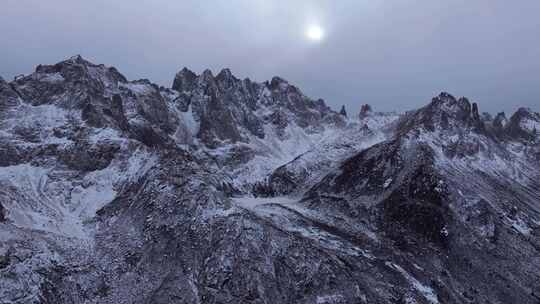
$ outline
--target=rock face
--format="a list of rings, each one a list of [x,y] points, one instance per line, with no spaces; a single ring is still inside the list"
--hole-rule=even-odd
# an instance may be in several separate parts
[[[347,117],[347,112],[344,105],[343,105],[340,111],[340,114],[343,116]]]
[[[248,79],[242,80],[235,78],[229,70],[224,68],[216,77],[208,70],[199,76],[185,68],[177,74],[173,83],[173,89],[182,93],[181,99],[183,104],[182,110],[188,113],[190,106],[196,121],[201,124],[196,135],[206,146],[215,148],[224,142],[236,143],[241,142],[249,143],[249,137],[254,136],[264,140],[266,135],[265,126],[269,123],[283,128],[289,124],[294,124],[302,128],[318,129],[322,128],[323,117],[328,116],[338,118],[337,113],[332,111],[321,101],[313,101],[302,94],[300,90],[278,77],[273,78],[271,82],[262,83],[255,83]]]
[[[2,222],[6,221],[6,211],[4,207],[0,204],[0,222]]]
[[[442,93],[421,109],[403,114],[374,112],[369,105],[363,106],[358,118],[349,118],[302,94],[299,89],[278,77],[263,83],[237,79],[227,68],[215,76],[208,70],[199,75],[184,68],[176,76],[171,89],[160,87],[147,80],[129,81],[114,68],[93,64],[77,56],[57,64],[38,66],[35,72],[8,83],[0,78],[0,297],[2,303],[538,303],[540,272],[540,140],[538,133],[540,114],[522,108],[510,117],[481,115],[477,104]]]
[[[524,108],[520,108],[510,119],[507,126],[505,130],[508,136],[515,138],[520,138],[525,140],[529,140],[533,141],[537,139],[540,134],[539,132],[540,128],[540,114],[532,112],[530,109]]]
[[[19,97],[18,95],[12,88],[8,83],[6,83],[4,79],[0,77],[0,115],[2,115],[2,113],[6,111],[10,108],[18,105],[19,103]]]

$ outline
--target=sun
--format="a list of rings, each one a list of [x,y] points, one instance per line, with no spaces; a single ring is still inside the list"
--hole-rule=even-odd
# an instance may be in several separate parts
[[[324,31],[322,27],[317,25],[312,25],[308,27],[306,31],[306,36],[309,40],[317,42],[322,41],[324,38]]]

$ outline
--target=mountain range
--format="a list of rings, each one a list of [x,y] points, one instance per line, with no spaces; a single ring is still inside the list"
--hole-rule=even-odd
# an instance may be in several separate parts
[[[145,80],[128,81],[116,68],[94,64],[77,55],[54,65],[39,65],[31,75],[20,75],[9,83],[0,77],[0,303],[420,303],[540,303],[540,114],[524,107],[511,115],[482,113],[477,104],[442,92],[420,109],[403,113],[374,111],[371,105],[363,105],[358,113],[332,110],[323,100],[306,97],[299,88],[278,77],[262,83],[237,78],[227,68],[215,75],[208,70],[199,75],[185,68],[177,73],[170,89]]]

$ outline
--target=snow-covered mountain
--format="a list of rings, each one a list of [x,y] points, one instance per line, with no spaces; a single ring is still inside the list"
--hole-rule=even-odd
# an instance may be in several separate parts
[[[76,56],[58,64],[38,66],[34,73],[7,82],[0,78],[0,303],[536,303],[540,302],[540,114],[522,108],[511,116],[480,114],[477,104],[443,93],[421,109],[403,114],[374,112],[369,104],[362,106],[358,115],[330,109],[323,100],[308,99],[297,87],[278,77],[263,83],[237,79],[226,69],[214,76],[209,70],[198,75],[187,69],[178,72],[171,88],[160,87],[147,80],[128,81],[116,68],[97,65]]]

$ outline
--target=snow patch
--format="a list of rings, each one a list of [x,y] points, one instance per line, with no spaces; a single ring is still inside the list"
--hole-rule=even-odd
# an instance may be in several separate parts
[[[520,233],[525,236],[529,236],[532,232],[532,230],[523,219],[519,218],[516,218],[518,219],[512,221],[512,227]]]
[[[521,128],[529,132],[535,132],[540,133],[540,122],[530,119],[524,119],[526,120],[522,120],[520,124]]]
[[[57,83],[62,82],[65,80],[63,76],[59,73],[52,73],[48,74],[37,74],[37,78],[39,81],[53,83]]]
[[[125,88],[139,95],[144,95],[149,93],[153,91],[153,89],[150,85],[146,84],[136,83],[123,83],[119,84],[119,87]]]
[[[426,300],[430,303],[435,304],[439,304],[438,297],[434,290],[430,287],[424,285],[406,271],[400,266],[390,262],[386,262],[385,264],[401,273],[411,284],[415,290],[422,294]]]
[[[121,136],[120,132],[114,129],[110,128],[104,128],[102,129],[95,129],[89,137],[89,142],[95,144],[101,141],[105,141],[109,140],[116,141],[124,141],[125,139]]]
[[[11,187],[8,196],[2,198],[8,211],[7,217],[15,226],[50,232],[61,235],[83,239],[89,239],[89,232],[84,223],[94,217],[98,210],[113,200],[117,194],[117,186],[126,182],[135,182],[157,162],[157,156],[139,149],[125,160],[116,159],[105,169],[88,173],[80,179],[74,179],[70,171],[54,170],[50,168],[37,167],[27,164],[0,168],[0,187]]]
[[[317,296],[316,303],[319,304],[325,304],[342,303],[344,300],[343,296],[338,294],[339,295],[333,295]]]

